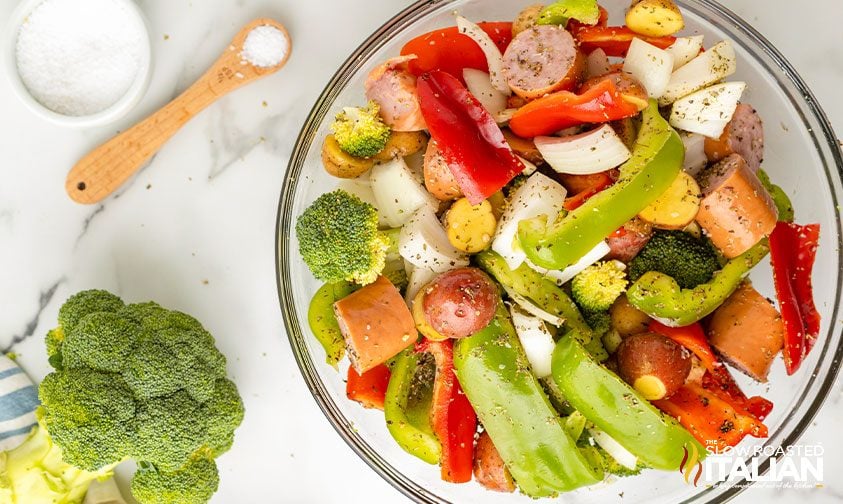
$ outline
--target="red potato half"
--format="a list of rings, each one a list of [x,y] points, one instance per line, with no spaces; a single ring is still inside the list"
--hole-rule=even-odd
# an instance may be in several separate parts
[[[683,385],[691,370],[691,356],[688,351],[671,340],[661,335],[653,333],[642,333],[625,338],[619,347],[616,355],[618,363],[619,375],[648,400],[659,400],[670,396]]]
[[[438,333],[448,338],[461,338],[469,336],[486,327],[494,316],[499,296],[496,286],[488,276],[477,268],[466,267],[448,271],[438,276],[424,289],[423,310],[428,324]]]
[[[515,483],[509,471],[487,432],[484,432],[479,435],[475,450],[474,475],[479,483],[489,490],[500,492],[513,492],[515,489]]]

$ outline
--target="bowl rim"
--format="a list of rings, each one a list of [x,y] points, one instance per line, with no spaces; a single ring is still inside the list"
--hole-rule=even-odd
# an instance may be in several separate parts
[[[277,209],[275,245],[276,285],[286,333],[297,364],[307,387],[317,404],[332,426],[351,449],[371,468],[397,490],[412,500],[419,502],[441,503],[449,502],[420,486],[382,458],[354,428],[329,397],[311,360],[304,357],[308,352],[297,316],[285,307],[296,304],[290,287],[289,239],[284,230],[290,230],[291,214],[299,172],[323,118],[346,83],[366,58],[388,43],[384,36],[403,26],[409,26],[437,5],[450,3],[456,0],[418,0],[388,20],[361,43],[331,77],[307,117],[298,136],[287,166]],[[808,121],[800,108],[806,107],[820,128],[819,135],[812,131],[811,136],[817,152],[822,153],[821,139],[827,142],[830,158],[824,167],[826,178],[832,183],[831,163],[835,166],[838,178],[843,179],[843,153],[828,118],[808,86],[789,61],[762,35],[747,22],[715,0],[677,0],[681,8],[690,10],[704,18],[707,10],[729,21],[734,29],[746,37],[779,66],[775,70],[762,60],[756,60],[771,76],[779,73],[797,89],[803,100],[800,106],[794,103],[794,108],[799,111],[805,125]],[[827,365],[827,375],[807,405],[807,409],[782,440],[781,446],[791,446],[800,438],[820,410],[837,380],[843,360],[843,339],[832,349],[836,326],[832,323],[824,335],[824,344],[813,351],[821,353],[817,368]],[[716,496],[724,502],[732,499],[751,485],[744,479]],[[843,265],[843,221],[836,213],[838,264]],[[838,320],[843,290],[843,278],[837,286],[830,322]],[[787,424],[789,419],[803,409],[807,397],[804,393],[781,424]],[[691,496],[686,502],[698,502],[717,487],[710,487]],[[768,455],[759,466],[759,474],[765,474],[771,465]],[[814,372],[803,390],[811,389],[819,374]],[[757,52],[742,41],[732,40],[750,53]],[[834,205],[839,203],[833,186],[831,192]],[[781,428],[769,435],[772,439]],[[790,93],[785,94],[794,102]]]
[[[69,116],[51,110],[33,97],[19,75],[16,51],[20,28],[26,19],[44,0],[23,0],[16,7],[7,21],[3,52],[3,65],[14,93],[25,106],[36,115],[57,125],[73,127],[87,127],[100,126],[117,121],[130,112],[143,98],[150,83],[152,71],[152,45],[148,18],[134,0],[117,0],[127,8],[140,24],[142,31],[141,61],[136,75],[131,85],[120,99],[105,109],[93,114],[82,116]]]

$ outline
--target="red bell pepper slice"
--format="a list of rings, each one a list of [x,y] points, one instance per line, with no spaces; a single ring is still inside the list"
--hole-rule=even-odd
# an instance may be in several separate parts
[[[409,62],[408,68],[410,72],[418,76],[433,70],[441,70],[453,75],[462,81],[462,71],[466,68],[478,69],[488,72],[488,66],[486,57],[476,42],[468,36],[460,33],[457,27],[450,27],[429,32],[415,38],[406,43],[401,51],[401,55],[415,54],[417,58]],[[480,22],[479,27],[489,35],[502,54],[512,40],[512,22]]]
[[[389,369],[384,363],[365,372],[361,375],[350,365],[347,376],[346,391],[347,397],[362,404],[366,408],[384,409],[384,404],[385,396],[391,374]]]
[[[646,102],[636,97],[628,97],[620,92],[612,80],[606,79],[599,82],[579,95],[568,91],[558,91],[532,101],[516,111],[510,120],[509,127],[516,135],[527,138],[554,133],[562,129],[586,123],[603,123],[634,116],[642,110],[641,105],[646,106]]]
[[[588,187],[580,191],[573,196],[565,199],[563,206],[567,211],[572,211],[580,206],[593,196],[612,185],[615,182],[607,172],[601,172],[596,174],[588,175],[581,177],[589,177],[588,183]]]
[[[524,169],[524,165],[514,154],[499,127],[483,105],[452,75],[441,71],[434,71],[424,74],[416,81],[421,111],[432,137],[436,142],[461,190],[472,205],[477,205],[499,190]]]
[[[773,403],[763,397],[755,396],[749,398],[742,392],[729,371],[716,356],[710,346],[701,325],[697,323],[683,327],[670,327],[653,320],[648,327],[650,331],[667,337],[691,351],[701,362],[707,371],[703,377],[702,384],[703,388],[712,390],[737,409],[744,410],[759,421],[763,421],[772,409]]]
[[[587,54],[598,48],[603,49],[608,56],[621,57],[625,56],[633,39],[638,38],[664,50],[677,40],[672,36],[655,37],[638,34],[624,26],[609,27],[605,26],[585,26],[576,28],[572,33],[579,43],[582,50]]]
[[[454,372],[453,353],[453,340],[433,341],[426,338],[415,346],[417,352],[428,352],[433,355],[436,365],[436,376],[434,384],[431,411],[431,425],[442,446],[441,459],[441,478],[445,481],[456,483],[463,483],[471,480],[474,460],[474,437],[477,427],[477,416],[467,397],[462,390]]]
[[[821,320],[813,299],[811,275],[816,255],[820,228],[819,224],[801,225],[779,221],[769,238],[771,259],[775,288],[785,329],[785,338],[783,353],[787,373],[791,375],[795,373],[813,346],[819,334]]]
[[[767,426],[741,408],[737,408],[713,390],[694,383],[687,383],[668,398],[652,402],[656,407],[675,418],[699,441],[711,451],[718,452],[737,444],[747,435],[762,438],[768,435]]]

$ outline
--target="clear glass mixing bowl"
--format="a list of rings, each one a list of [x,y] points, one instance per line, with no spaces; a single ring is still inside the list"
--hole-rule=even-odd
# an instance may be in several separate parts
[[[787,377],[780,359],[774,366],[767,386],[744,380],[740,383],[748,394],[763,394],[776,404],[767,420],[770,436],[766,439],[747,438],[743,444],[777,447],[795,443],[810,423],[833,385],[843,353],[839,307],[841,292],[841,224],[838,200],[842,198],[841,175],[843,165],[835,134],[815,99],[793,68],[765,38],[744,21],[712,0],[679,0],[686,22],[685,34],[703,33],[709,46],[725,37],[733,41],[738,55],[738,73],[730,79],[749,83],[743,99],[757,108],[765,122],[766,144],[764,168],[793,200],[798,222],[820,222],[822,234],[815,267],[814,284],[816,301],[823,318],[823,333],[808,359],[794,376]],[[409,497],[420,502],[463,502],[480,500],[491,503],[533,502],[523,495],[490,493],[476,483],[457,485],[440,481],[438,468],[426,464],[402,451],[388,433],[382,412],[365,409],[345,398],[344,374],[324,363],[324,352],[307,327],[307,303],[319,286],[299,257],[294,232],[295,219],[311,201],[338,184],[321,168],[320,147],[332,118],[343,105],[363,103],[364,76],[381,61],[396,54],[408,39],[435,28],[454,25],[452,13],[455,9],[472,20],[511,20],[530,0],[428,0],[415,3],[387,22],[354,51],[326,86],[303,127],[288,165],[279,205],[277,225],[277,259],[279,296],[289,340],[308,388],[336,431],[371,468]],[[675,473],[648,471],[637,477],[626,478],[565,494],[568,502],[614,502],[621,493],[624,502],[720,502],[739,493],[742,486],[705,488],[688,485]],[[756,287],[768,297],[774,297],[769,266],[765,263],[754,269],[751,277]],[[628,0],[600,0],[613,16],[610,24],[619,24]],[[769,466],[768,458],[762,458],[761,471]]]

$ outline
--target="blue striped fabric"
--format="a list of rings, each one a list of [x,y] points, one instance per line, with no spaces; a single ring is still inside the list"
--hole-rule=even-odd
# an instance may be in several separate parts
[[[36,424],[35,411],[39,404],[37,389],[23,371],[19,368],[15,362],[5,356],[0,355],[0,451],[5,451],[13,448],[21,443]]]

